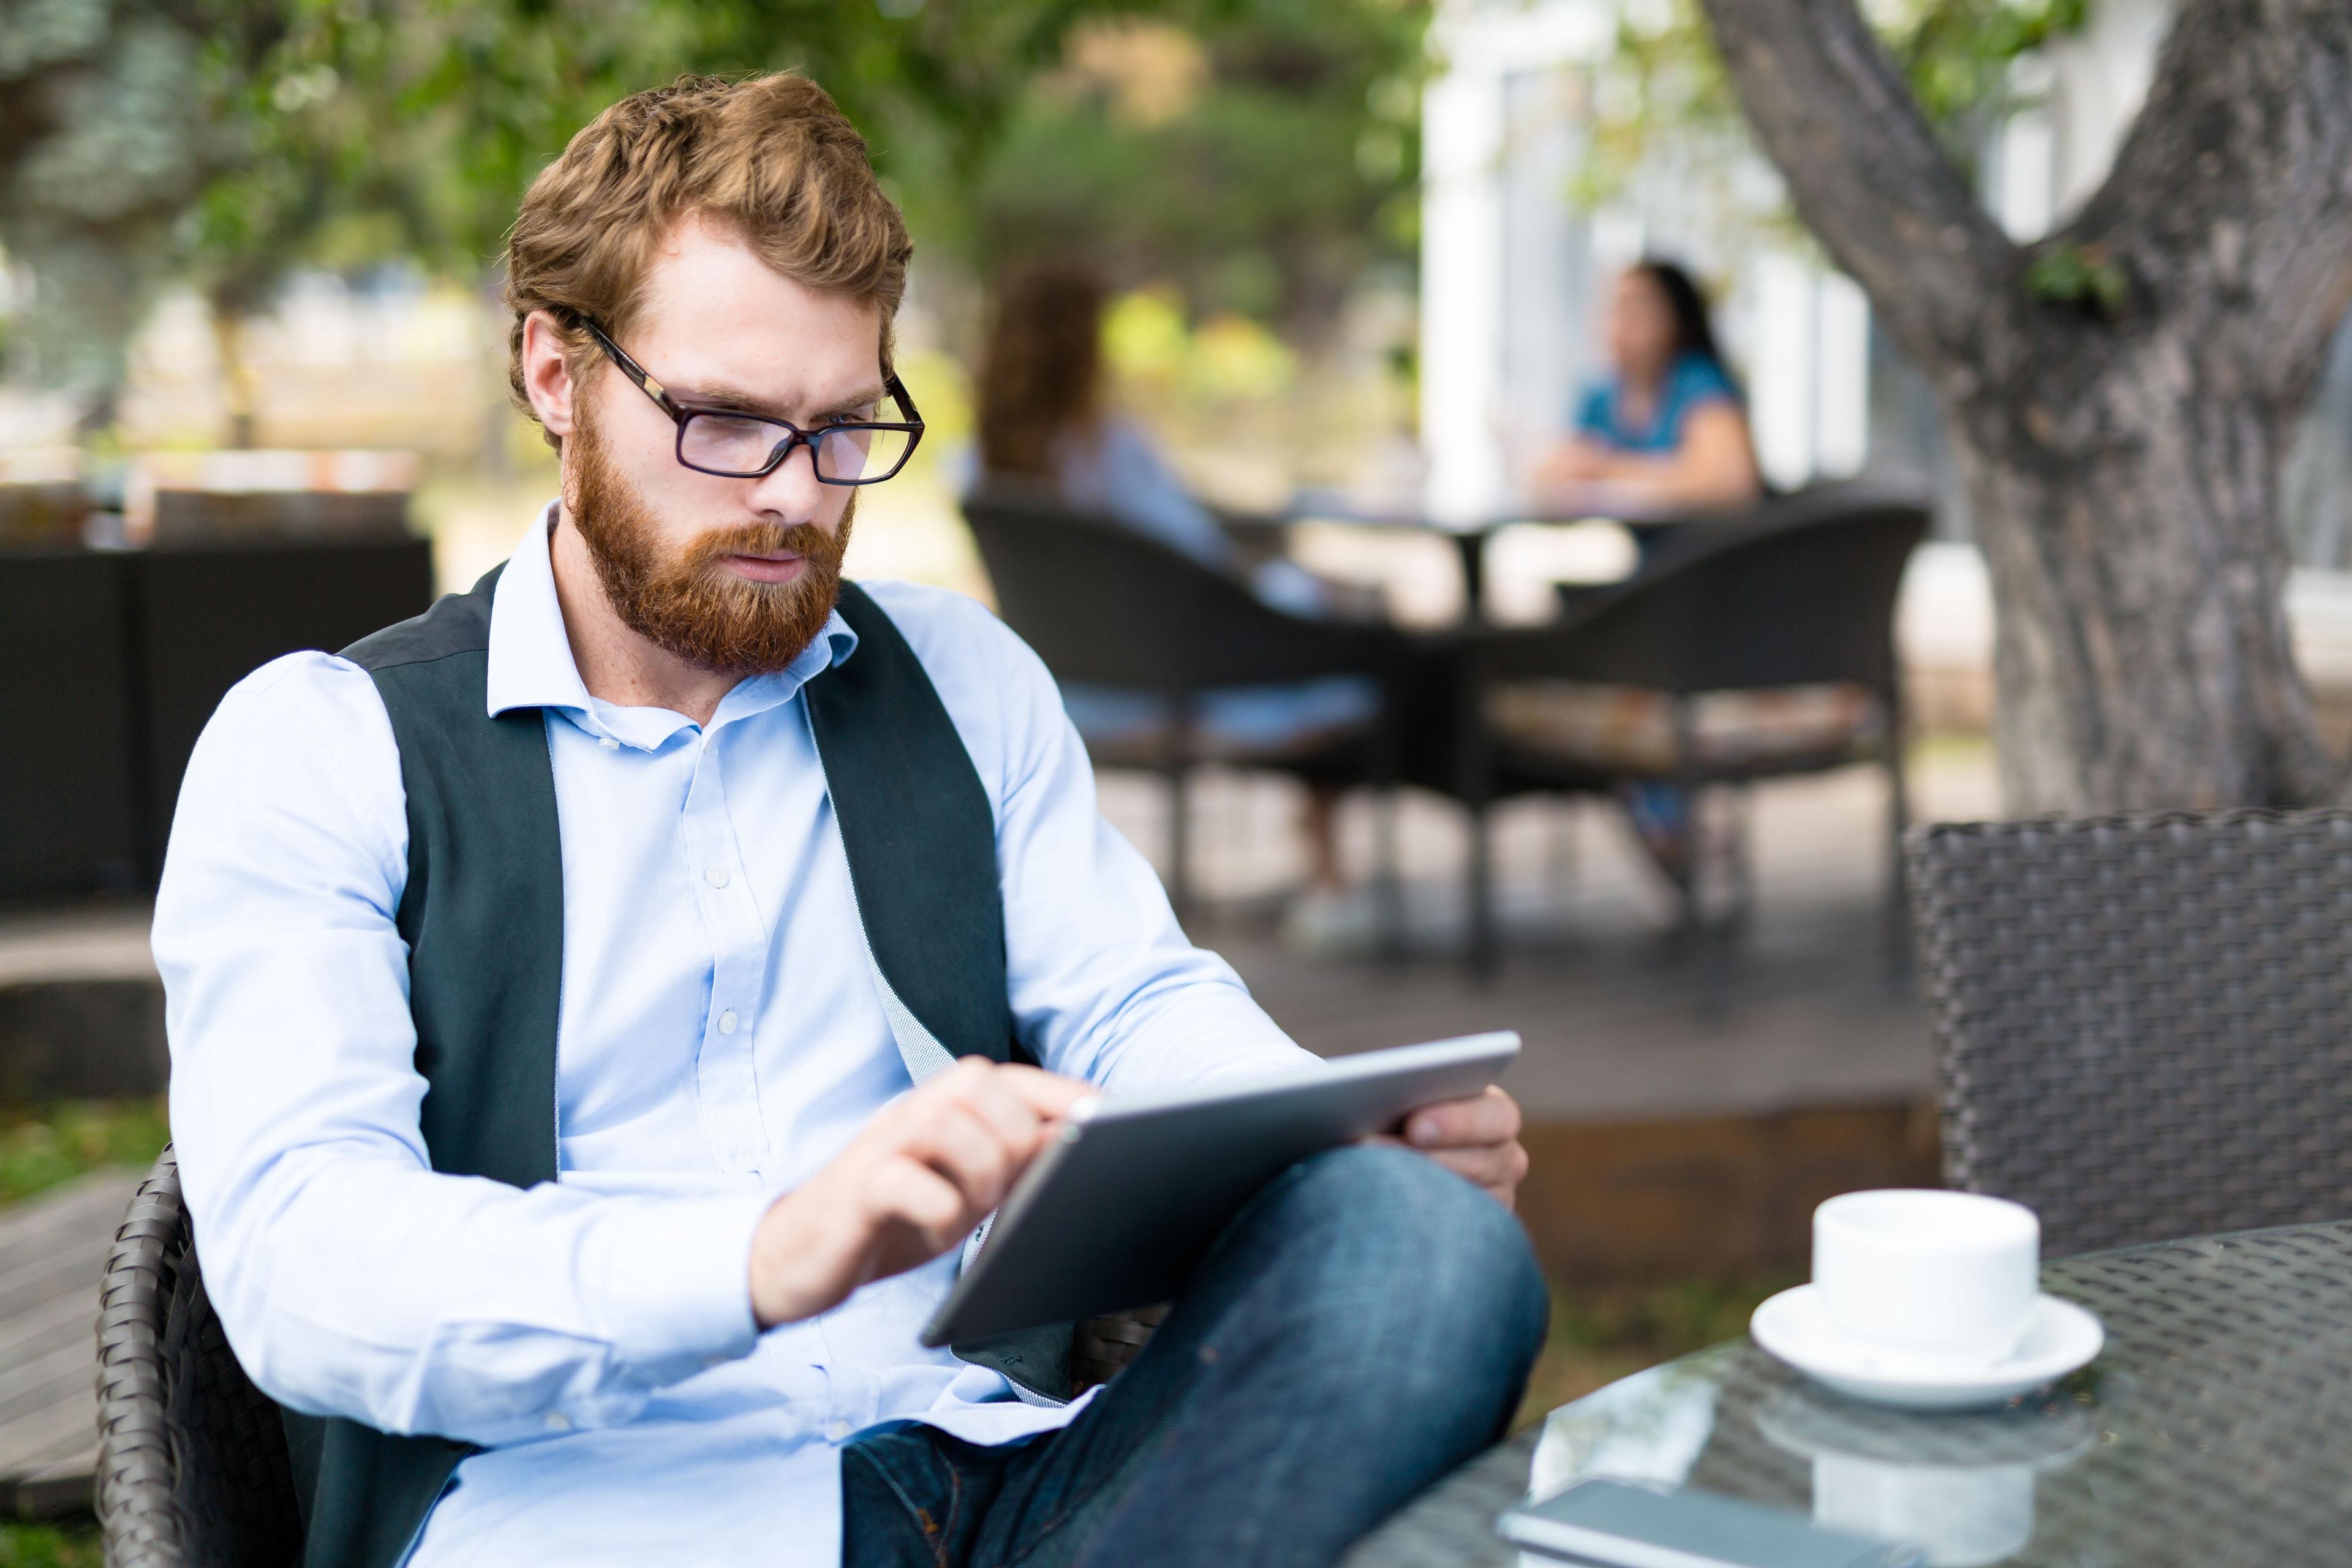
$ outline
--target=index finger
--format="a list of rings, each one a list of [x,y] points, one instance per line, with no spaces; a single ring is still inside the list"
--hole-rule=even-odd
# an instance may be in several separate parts
[[[1441,1147],[1500,1143],[1517,1136],[1522,1121],[1515,1100],[1497,1087],[1489,1086],[1481,1095],[1432,1103],[1411,1111],[1403,1127],[1405,1141],[1417,1147]]]
[[[1049,1118],[1062,1118],[1082,1101],[1095,1097],[1099,1092],[1092,1084],[1020,1063],[996,1064],[989,1077],[1022,1098],[1036,1114]]]

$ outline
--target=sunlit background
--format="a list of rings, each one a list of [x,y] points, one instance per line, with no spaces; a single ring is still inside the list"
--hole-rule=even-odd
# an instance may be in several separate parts
[[[1869,300],[1795,221],[1780,177],[1754,146],[1688,0],[1194,0],[1150,7],[1036,0],[580,0],[460,5],[445,0],[47,0],[0,11],[0,549],[170,544],[174,492],[385,497],[431,544],[439,588],[461,588],[502,559],[556,486],[553,455],[509,403],[496,253],[523,185],[597,108],[682,72],[806,68],[861,126],[917,242],[898,365],[929,426],[910,469],[862,498],[849,572],[933,583],[994,602],[959,499],[972,468],[972,379],[992,282],[1024,259],[1082,258],[1112,281],[1102,342],[1117,391],[1202,498],[1242,512],[1287,513],[1290,552],[1325,575],[1379,586],[1400,624],[1442,629],[1464,614],[1458,557],[1442,534],[1318,516],[1302,494],[1409,501],[1441,521],[1507,506],[1601,363],[1597,324],[1610,278],[1644,253],[1683,258],[1708,288],[1774,488],[1864,475],[1914,483],[1935,499],[1934,535],[1909,565],[1895,624],[1913,708],[1916,816],[1993,813],[1991,592],[1933,399],[1874,321]],[[1668,904],[1611,809],[1536,798],[1497,814],[1499,901],[1519,952],[1487,991],[1459,977],[1461,817],[1434,796],[1406,799],[1401,854],[1418,956],[1407,991],[1368,987],[1364,952],[1302,948],[1281,917],[1299,881],[1297,784],[1269,774],[1220,771],[1198,795],[1200,931],[1302,1037],[1342,1050],[1497,1022],[1546,1042],[1514,1086],[1540,1126],[1528,1220],[1568,1292],[1531,1409],[1741,1326],[1745,1308],[1801,1259],[1789,1225],[1777,1173],[1792,1163],[1878,1177],[1934,1170],[1925,1024],[1906,982],[1880,969],[1881,782],[1854,771],[1760,787],[1751,807],[1759,904],[1729,1011],[1702,1017],[1654,952]],[[2098,186],[2148,89],[2169,0],[1871,0],[1864,7],[1992,215],[2020,242],[2050,234]],[[0,1204],[151,1154],[163,1130],[151,1099],[17,1094],[6,1052],[40,1027],[160,1038],[138,888],[118,883],[0,908]],[[2352,331],[2339,335],[2285,474],[2290,622],[2326,731],[2352,735]],[[1622,577],[1634,547],[1615,523],[1506,527],[1489,552],[1488,613],[1509,624],[1557,615],[1556,584]],[[1105,810],[1150,854],[1162,855],[1166,804],[1150,774],[1105,773]],[[83,1537],[0,1527],[0,1564],[96,1561]],[[1341,847],[1360,880],[1375,824],[1361,801],[1342,811]],[[1643,1238],[1613,1233],[1604,1193],[1645,1202]],[[45,984],[99,988],[61,1014]]]

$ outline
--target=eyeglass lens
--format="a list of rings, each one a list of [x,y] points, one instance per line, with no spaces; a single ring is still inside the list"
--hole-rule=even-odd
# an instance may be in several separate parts
[[[687,420],[680,439],[679,455],[688,465],[709,471],[735,475],[755,475],[765,468],[772,452],[789,437],[783,428],[756,418],[698,412]],[[908,432],[853,426],[812,431],[818,478],[846,483],[890,475],[904,459],[912,442]]]

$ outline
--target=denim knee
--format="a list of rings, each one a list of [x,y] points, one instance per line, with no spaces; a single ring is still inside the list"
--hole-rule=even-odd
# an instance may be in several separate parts
[[[1411,1339],[1410,1354],[1525,1367],[1540,1349],[1549,1312],[1548,1296],[1524,1228],[1514,1215],[1480,1188],[1419,1152],[1386,1145],[1357,1145],[1328,1152],[1297,1166],[1273,1198],[1280,1212],[1276,1217],[1294,1237],[1322,1237],[1328,1243],[1323,1286],[1327,1300],[1352,1297],[1380,1302],[1383,1310],[1361,1321]],[[1391,1345],[1382,1350],[1405,1354],[1408,1346]]]

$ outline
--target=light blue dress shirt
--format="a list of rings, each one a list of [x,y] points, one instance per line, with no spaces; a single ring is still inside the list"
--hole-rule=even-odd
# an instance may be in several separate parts
[[[956,1255],[866,1289],[828,1314],[759,1333],[748,1302],[748,1248],[761,1212],[835,1155],[879,1107],[911,1087],[875,988],[800,689],[856,650],[839,616],[789,670],[740,682],[704,727],[667,710],[615,707],[587,693],[571,653],[549,562],[550,508],[527,532],[497,591],[488,654],[488,710],[543,709],[562,838],[564,931],[558,1053],[559,1181],[527,1189],[432,1172],[421,1137],[404,946],[394,923],[407,873],[404,799],[394,733],[369,675],[328,654],[290,655],[255,672],[226,696],[198,743],[181,794],[153,925],[173,1058],[171,1120],[208,1288],[238,1357],[266,1393],[294,1408],[477,1442],[411,1552],[415,1566],[837,1562],[839,1446],[872,1423],[912,1416],[980,1443],[1010,1440],[1066,1422],[1072,1410],[1022,1403],[1003,1377],[916,1342],[957,1268]],[[1089,764],[1041,663],[981,605],[946,592],[886,581],[865,585],[910,641],[964,742],[993,806],[1005,911],[1009,998],[1020,1035],[1047,1067],[1117,1091],[1289,1068],[1309,1059],[1256,1007],[1227,964],[1187,943],[1147,862],[1097,815]]]

